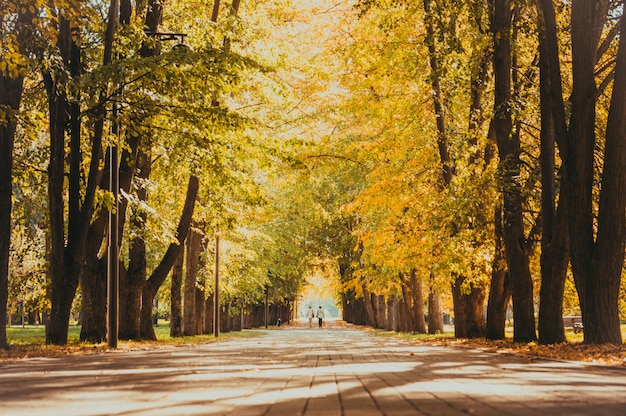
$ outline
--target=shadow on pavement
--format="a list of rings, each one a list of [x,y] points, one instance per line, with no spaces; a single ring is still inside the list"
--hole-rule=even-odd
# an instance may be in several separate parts
[[[0,364],[0,399],[3,414],[90,415],[359,415],[524,415],[587,414],[626,415],[626,371],[621,369],[589,367],[580,364],[528,359],[485,351],[409,344],[400,340],[375,337],[336,321],[321,329],[308,329],[308,323],[258,331],[258,337],[231,339],[210,344],[162,347],[143,351],[113,351],[105,353],[62,357],[29,359]]]

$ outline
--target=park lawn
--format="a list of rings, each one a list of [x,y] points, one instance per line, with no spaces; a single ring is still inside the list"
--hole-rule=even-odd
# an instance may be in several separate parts
[[[449,331],[436,335],[399,333],[362,327],[362,330],[370,331],[379,336],[394,337],[404,339],[410,342],[452,346],[464,348],[478,348],[495,352],[504,352],[532,358],[544,358],[588,362],[596,364],[626,367],[626,345],[587,345],[582,343],[583,334],[574,334],[570,328],[565,331],[569,343],[556,345],[540,345],[536,343],[513,343],[512,338],[512,330],[507,330],[506,339],[496,341],[481,339],[454,339],[454,333]],[[72,324],[69,331],[68,344],[64,346],[45,345],[45,328],[41,326],[28,327],[15,326],[7,328],[7,336],[11,347],[7,350],[0,350],[0,361],[40,356],[51,356],[94,353],[108,350],[107,343],[91,344],[79,342],[80,327]],[[217,341],[213,334],[174,338],[169,336],[169,322],[160,322],[155,327],[157,341],[119,341],[117,349],[126,350],[155,347],[166,345],[204,343]],[[219,339],[256,336],[259,332],[252,330],[221,333]],[[626,339],[626,325],[622,325],[623,339]]]
[[[15,326],[7,327],[7,338],[9,345],[9,350],[0,349],[0,361],[23,358],[43,356],[47,357],[74,354],[85,354],[105,351],[109,349],[106,342],[94,344],[81,342],[79,339],[81,327],[77,325],[69,325],[68,344],[63,346],[49,345],[45,344],[45,326]],[[119,340],[117,349],[124,350],[130,350],[140,348],[146,348],[169,345],[192,344],[214,342],[220,339],[226,339],[238,337],[249,337],[259,334],[253,330],[236,331],[223,333],[217,339],[213,334],[179,337],[171,337],[169,322],[165,321],[154,325],[157,341],[129,341]]]

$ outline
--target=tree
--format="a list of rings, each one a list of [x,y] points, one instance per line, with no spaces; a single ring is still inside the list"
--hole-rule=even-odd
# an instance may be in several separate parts
[[[132,236],[129,243],[128,254],[128,267],[120,276],[120,292],[122,296],[120,303],[120,339],[141,339],[141,328],[142,294],[144,290],[147,276],[146,243],[146,231],[147,213],[145,207],[148,202],[148,185],[152,169],[152,163],[153,129],[145,123],[145,119],[140,115],[142,111],[135,109],[128,119],[128,141],[136,151],[130,158],[130,167],[127,171],[134,174],[132,178],[138,202],[131,204],[130,211],[129,232]],[[163,5],[159,2],[149,1],[145,11],[140,11],[139,15],[144,17],[144,30],[148,33],[158,33],[162,21]],[[138,51],[141,58],[157,57],[161,52],[160,43],[153,44],[154,39],[146,39]],[[148,109],[143,113],[152,116],[153,112]],[[130,20],[121,15],[121,21]],[[184,240],[177,237],[181,245]],[[125,267],[120,261],[121,270]]]
[[[512,92],[512,83],[511,76],[513,67],[512,58],[512,16],[511,3],[507,0],[495,0],[492,27],[494,50],[495,97],[492,124],[496,139],[500,161],[500,170],[503,199],[503,238],[512,290],[514,315],[514,340],[521,342],[529,342],[536,339],[533,299],[533,284],[529,268],[530,246],[525,231],[522,203],[523,203],[520,169],[520,143],[519,132],[513,129]]]
[[[176,234],[176,241],[171,243],[168,248],[161,261],[153,271],[146,281],[142,291],[141,316],[141,339],[157,340],[153,326],[153,311],[154,299],[159,288],[162,285],[174,264],[180,256],[183,249],[183,244],[187,236],[193,216],[194,209],[198,192],[199,181],[197,177],[191,176],[188,184],[183,211],[181,215]]]
[[[551,75],[550,66],[554,64],[554,59],[549,57],[559,56],[559,51],[551,49],[559,46],[547,40],[556,34],[554,10],[551,4],[544,3],[547,8],[539,15],[543,17],[543,22],[539,25],[540,65],[541,149],[542,187],[542,204],[541,285],[538,323],[539,331],[539,343],[550,344],[566,342],[563,320],[563,298],[569,262],[567,215],[567,192],[558,193],[557,189],[556,136],[555,116],[550,100],[551,88]]]
[[[181,292],[183,277],[183,266],[184,252],[181,253],[172,267],[170,294],[170,337],[179,337],[183,336],[182,327],[182,301]]]
[[[83,156],[81,140],[82,128],[81,118],[80,95],[74,83],[82,76],[81,41],[80,29],[84,22],[89,20],[88,14],[81,14],[82,9],[70,8],[59,8],[51,11],[54,17],[53,26],[57,34],[57,48],[52,50],[50,59],[58,60],[60,66],[48,66],[43,68],[43,79],[49,107],[50,161],[48,170],[50,230],[50,292],[52,307],[46,329],[46,342],[54,344],[65,344],[67,340],[70,311],[78,283],[87,239],[87,232],[94,210],[94,200],[102,172],[99,168],[102,152],[101,135],[95,133],[91,139],[90,160],[87,174],[83,176]],[[66,160],[69,166],[69,174],[66,189],[65,184]],[[65,154],[66,144],[69,149],[69,156]],[[58,56],[53,55],[58,50]]]
[[[34,34],[32,24],[36,3],[21,4],[20,2],[2,1],[0,5],[2,9],[0,16],[0,41],[4,45],[0,57],[0,308],[6,310],[8,295],[9,254],[11,239],[12,188],[13,152],[15,136],[18,123],[18,115],[24,87],[24,78],[28,70],[28,56],[31,51],[29,40]],[[6,313],[0,313],[0,349],[8,346],[6,334]]]
[[[565,195],[572,270],[581,305],[586,343],[622,343],[617,302],[624,258],[626,183],[626,166],[624,160],[626,145],[623,139],[626,79],[624,72],[626,63],[626,46],[620,40],[614,70],[609,75],[596,70],[617,34],[624,30],[625,19],[621,18],[621,4],[607,1],[578,1],[572,1],[571,14],[572,91],[570,99],[571,111],[568,124],[563,85],[563,69],[558,56],[558,35],[553,2],[541,0],[540,5],[545,25],[547,102],[553,122],[562,162],[562,191]],[[606,126],[602,137],[597,131],[599,96],[613,79]],[[594,176],[597,168],[596,161],[600,162],[601,176],[601,188],[594,193]],[[616,31],[606,30],[606,23],[619,15]],[[600,139],[604,140],[604,153],[596,149]]]
[[[108,241],[105,231],[108,226],[108,216],[109,210],[113,209],[114,202],[109,199],[108,203],[101,201],[94,209],[96,217],[89,226],[87,240],[84,255],[84,265],[79,276],[82,293],[82,321],[80,339],[84,341],[100,342],[106,338],[106,323],[107,253],[101,253],[102,243]],[[94,107],[95,117],[91,120],[94,140],[101,143],[105,125],[111,78],[107,71],[116,72],[112,68],[116,63],[114,59],[114,44],[116,37],[116,31],[120,22],[127,24],[130,18],[129,2],[124,0],[121,7],[120,2],[110,1],[107,19],[107,24],[102,47],[102,65],[99,67],[103,80],[95,85],[96,96],[98,101],[90,104]],[[120,189],[129,191],[131,175],[127,166],[129,160],[136,149],[136,144],[132,143],[123,148],[119,172]],[[109,183],[111,175],[111,148],[106,151],[103,173],[99,178],[98,187],[102,190],[110,189]],[[112,82],[115,99],[119,99],[119,79]],[[124,224],[125,204],[123,199],[119,204],[121,223]],[[102,149],[95,148],[96,152],[90,156],[95,159],[104,156]],[[111,121],[110,129],[113,134],[113,123],[117,123],[115,127],[119,133],[119,120]],[[120,274],[124,275],[124,270],[120,267]],[[120,143],[114,143],[117,147]],[[117,233],[121,237],[123,233]]]
[[[197,231],[193,227],[186,241],[186,270],[184,288],[183,330],[183,335],[198,335],[198,331],[197,312],[202,311],[204,304],[196,302],[197,279],[200,263],[201,248],[205,245],[204,236]]]
[[[131,20],[130,9],[122,3],[119,37],[125,47],[120,53],[121,58],[112,62],[114,83],[124,86],[125,109],[120,118],[124,143],[120,167],[120,183],[123,197],[120,202],[120,243],[128,240],[128,261],[120,260],[121,317],[120,338],[141,338],[140,310],[143,303],[141,299],[152,264],[158,262],[154,245],[165,248],[172,241],[176,241],[166,221],[151,222],[154,209],[166,209],[171,212],[172,199],[157,194],[161,192],[177,195],[178,182],[163,186],[161,175],[168,175],[169,180],[182,181],[187,175],[199,175],[201,183],[200,192],[211,196],[202,198],[207,217],[210,210],[220,211],[220,206],[238,184],[243,159],[233,162],[247,151],[242,144],[248,140],[240,134],[246,118],[215,100],[223,94],[233,96],[240,83],[240,74],[256,65],[253,61],[230,49],[231,45],[215,46],[214,32],[227,31],[234,22],[229,21],[207,26],[211,29],[190,33],[188,41],[194,46],[193,50],[165,46],[157,37],[163,18],[170,25],[184,25],[177,14],[200,13],[185,6],[164,8],[159,4],[144,3],[135,15],[138,25]],[[105,257],[100,249],[106,224],[107,206],[103,203],[96,219],[92,224],[86,272],[83,277],[84,287],[89,296],[83,307],[94,317],[93,324],[83,326],[83,339],[97,341],[103,337]],[[159,238],[149,231],[151,227],[165,228],[166,234]],[[105,176],[101,184],[102,189],[109,187]],[[189,166],[182,171],[177,164]],[[149,202],[148,190],[154,192]],[[123,241],[124,229],[129,238]],[[125,221],[127,208],[129,221]]]

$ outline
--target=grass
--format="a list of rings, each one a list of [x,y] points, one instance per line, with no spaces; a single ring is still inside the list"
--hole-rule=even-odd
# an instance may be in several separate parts
[[[7,338],[9,345],[8,349],[0,349],[0,361],[40,356],[55,356],[82,353],[91,353],[109,350],[107,342],[93,344],[80,341],[80,326],[70,324],[68,335],[68,343],[63,346],[49,345],[45,344],[45,326],[17,326],[7,327]],[[140,348],[147,348],[166,345],[178,345],[214,342],[225,339],[256,336],[259,332],[252,330],[237,331],[221,333],[218,339],[213,334],[179,337],[171,337],[169,322],[160,322],[154,327],[157,341],[131,341],[119,340],[117,349],[128,350]]]
[[[529,343],[516,343],[512,341],[512,328],[507,328],[506,340],[493,341],[484,339],[456,339],[453,332],[446,332],[432,335],[399,333],[362,327],[362,330],[371,332],[377,336],[392,337],[406,340],[413,343],[421,343],[433,345],[445,345],[466,348],[479,348],[490,351],[504,352],[534,358],[546,358],[589,362],[593,363],[626,367],[626,345],[587,345],[582,343],[583,333],[576,334],[570,329],[566,330],[567,343],[555,345],[539,345],[535,342]],[[79,342],[80,326],[72,325],[69,329],[68,344],[64,346],[45,345],[45,330],[44,326],[26,327],[16,326],[7,328],[7,336],[11,347],[7,350],[0,349],[0,361],[40,356],[53,356],[75,354],[85,354],[106,351],[109,346],[105,343],[94,344]],[[155,328],[157,341],[119,341],[118,348],[122,350],[142,349],[168,345],[178,345],[214,342],[224,339],[255,336],[260,332],[253,330],[248,330],[223,333],[216,339],[213,334],[172,338],[169,334],[170,330],[169,322],[161,321]],[[622,325],[623,338],[626,339],[626,325]]]

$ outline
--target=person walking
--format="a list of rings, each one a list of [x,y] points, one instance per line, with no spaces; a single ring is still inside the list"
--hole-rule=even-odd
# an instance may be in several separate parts
[[[307,311],[307,316],[309,323],[309,327],[312,328],[312,323],[313,319],[315,316],[315,314],[312,308],[312,306],[309,306],[309,308]]]
[[[323,325],[323,320],[325,316],[324,314],[324,310],[323,310],[321,305],[320,305],[316,313],[316,315],[318,319],[319,327],[321,328]]]

